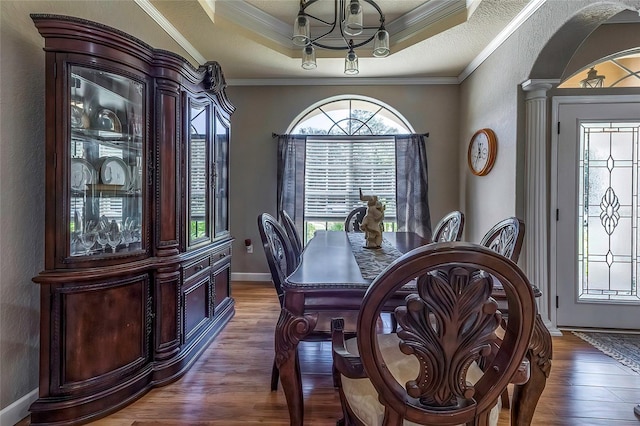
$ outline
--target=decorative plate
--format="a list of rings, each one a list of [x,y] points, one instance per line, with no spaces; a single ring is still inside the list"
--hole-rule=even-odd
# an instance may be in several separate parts
[[[71,158],[70,179],[70,186],[73,191],[83,191],[87,189],[87,184],[91,184],[94,183],[96,172],[94,168],[90,163],[83,159],[77,158]]]
[[[130,183],[130,172],[129,168],[123,160],[117,157],[104,157],[100,167],[100,179],[103,184],[115,185],[119,185],[123,188],[127,188]]]

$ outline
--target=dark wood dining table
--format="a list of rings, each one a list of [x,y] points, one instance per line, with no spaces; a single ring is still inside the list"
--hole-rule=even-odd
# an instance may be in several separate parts
[[[342,231],[318,231],[304,249],[301,261],[297,268],[284,282],[284,298],[280,315],[275,330],[275,357],[287,403],[292,426],[302,426],[304,418],[304,403],[301,374],[297,351],[299,342],[315,329],[320,315],[337,312],[357,314],[364,296],[372,281],[370,277],[365,278],[354,254],[354,249],[347,233]],[[538,315],[528,356],[532,370],[531,378],[526,384],[517,386],[513,396],[512,423],[521,426],[529,425],[539,397],[544,387],[550,366],[550,358],[551,336]],[[384,245],[392,248],[397,256],[430,242],[417,234],[409,232],[384,233]],[[404,300],[405,294],[400,294],[390,302],[389,312]]]

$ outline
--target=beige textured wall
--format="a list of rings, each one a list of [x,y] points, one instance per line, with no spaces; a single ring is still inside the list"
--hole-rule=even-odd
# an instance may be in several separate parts
[[[393,107],[410,122],[417,133],[428,132],[427,149],[430,184],[429,193],[432,221],[434,225],[446,212],[458,208],[457,150],[459,105],[458,85],[437,85],[433,86],[323,86],[309,87],[297,86],[229,87],[228,92],[230,100],[238,108],[232,117],[231,176],[231,233],[235,238],[232,271],[246,273],[269,273],[257,228],[257,217],[261,212],[276,213],[276,167],[277,141],[271,137],[272,133],[285,133],[288,127],[298,114],[313,104],[332,96],[347,94],[362,95],[377,99]],[[253,240],[255,249],[253,254],[247,254],[244,248],[244,241],[247,237]]]

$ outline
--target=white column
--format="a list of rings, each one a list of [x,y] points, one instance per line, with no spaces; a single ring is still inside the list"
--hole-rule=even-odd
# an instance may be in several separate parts
[[[525,236],[524,240],[525,268],[529,280],[541,290],[543,294],[538,300],[538,309],[541,317],[549,328],[551,322],[549,301],[554,296],[550,294],[549,260],[549,196],[547,164],[548,154],[547,146],[548,124],[547,92],[553,85],[547,80],[530,80],[522,84],[522,88],[525,92],[525,181],[524,185],[525,217]]]

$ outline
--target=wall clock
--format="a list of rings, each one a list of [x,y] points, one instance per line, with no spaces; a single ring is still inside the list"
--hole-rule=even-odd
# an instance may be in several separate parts
[[[485,128],[477,131],[471,138],[468,149],[468,165],[473,174],[479,176],[483,176],[489,173],[494,164],[497,151],[497,142],[495,134],[490,128]]]

